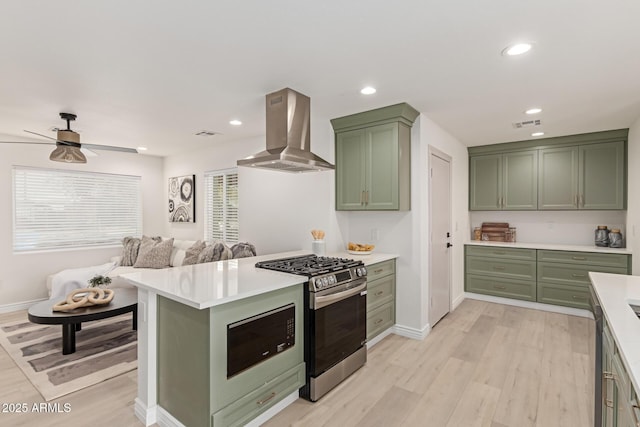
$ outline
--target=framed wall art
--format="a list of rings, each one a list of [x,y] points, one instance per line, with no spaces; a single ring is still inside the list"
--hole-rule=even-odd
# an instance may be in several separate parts
[[[184,176],[169,178],[169,222],[195,222],[195,175],[186,175]]]

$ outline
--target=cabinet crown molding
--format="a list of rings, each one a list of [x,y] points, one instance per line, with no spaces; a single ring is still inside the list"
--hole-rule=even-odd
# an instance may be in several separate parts
[[[330,120],[335,132],[340,132],[376,125],[394,122],[400,122],[411,127],[420,113],[410,105],[406,103],[397,104],[363,112]]]

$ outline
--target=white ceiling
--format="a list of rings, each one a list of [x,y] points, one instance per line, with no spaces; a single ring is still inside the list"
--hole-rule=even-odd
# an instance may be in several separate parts
[[[328,126],[328,119],[406,101],[469,146],[530,138],[531,130],[515,130],[510,123],[527,119],[523,110],[540,105],[545,137],[629,127],[640,115],[640,2],[636,0],[538,0],[380,1],[376,0],[322,1],[287,0],[99,1],[49,1],[4,1],[0,18],[0,140],[30,139],[23,129],[53,135],[48,128],[65,124],[57,116],[62,111],[77,113],[79,119],[71,126],[81,132],[83,143],[149,147],[148,155],[167,155],[224,141],[264,135],[264,94],[289,86],[311,97],[313,127]],[[535,49],[522,57],[504,57],[499,54],[506,45],[523,40],[534,41]],[[206,139],[193,134],[205,128],[225,134]],[[374,85],[379,92],[367,98],[358,92],[365,85]],[[244,125],[235,128],[227,123],[237,117]]]

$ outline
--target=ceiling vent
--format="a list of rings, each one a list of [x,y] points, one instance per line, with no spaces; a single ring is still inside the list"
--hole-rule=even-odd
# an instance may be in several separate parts
[[[516,122],[512,123],[513,127],[517,129],[524,128],[533,127],[541,125],[541,120],[539,119],[535,119],[537,120],[527,120],[519,122]]]
[[[195,135],[200,136],[213,136],[221,134],[218,132],[203,130],[201,131],[196,133]]]

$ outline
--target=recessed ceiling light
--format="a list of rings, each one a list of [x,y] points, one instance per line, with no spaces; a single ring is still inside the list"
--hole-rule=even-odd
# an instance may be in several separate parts
[[[369,86],[362,88],[360,92],[365,95],[370,95],[376,93],[376,89],[373,87]]]
[[[140,146],[136,148],[138,149],[136,150],[141,151],[147,151],[147,147]]]
[[[507,46],[502,52],[502,56],[515,56],[523,54],[530,51],[533,46],[531,43],[519,43],[513,45]]]
[[[237,126],[242,125],[242,122],[239,120],[235,119],[228,122],[232,125]]]
[[[536,137],[543,136],[544,134],[544,132],[535,132],[531,134],[531,136]]]
[[[525,114],[531,115],[540,113],[543,110],[540,108],[535,107],[537,108],[531,108],[525,111]]]

